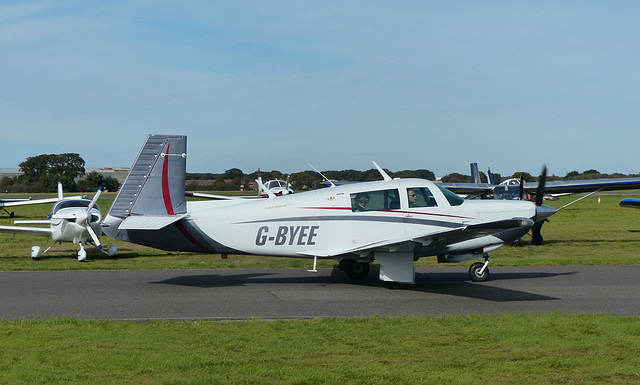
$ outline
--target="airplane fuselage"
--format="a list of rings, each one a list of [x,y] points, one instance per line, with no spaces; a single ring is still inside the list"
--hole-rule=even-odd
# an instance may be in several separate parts
[[[436,239],[420,240],[430,235],[463,229],[470,225],[516,218],[535,218],[536,208],[532,202],[520,201],[503,202],[489,201],[465,201],[429,181],[417,179],[383,181],[348,185],[284,196],[272,199],[187,202],[188,219],[163,229],[164,237],[144,230],[128,230],[129,241],[167,250],[175,250],[296,257],[332,257],[350,255],[366,258],[371,249],[391,247],[408,239],[418,239],[414,245],[407,241],[403,247],[410,247],[416,258],[443,253],[457,253],[470,249],[497,248],[505,242],[517,239],[526,233],[530,227],[520,228],[504,237],[493,235],[479,236],[473,239],[463,239],[455,245],[440,245]],[[355,206],[357,197],[366,195],[369,200],[361,210]],[[416,204],[411,204],[409,196],[417,191],[422,195]]]

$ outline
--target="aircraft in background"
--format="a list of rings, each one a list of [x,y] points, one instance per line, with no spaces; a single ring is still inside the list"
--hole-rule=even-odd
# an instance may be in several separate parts
[[[267,198],[284,195],[293,194],[293,190],[290,188],[289,175],[286,181],[278,180],[270,180],[265,183],[262,182],[262,179],[260,169],[258,169],[258,177],[255,181],[258,186],[258,192],[257,196],[235,195],[222,195],[191,192],[185,192],[186,197],[196,197],[210,199],[221,199],[225,200],[242,199]]]
[[[279,196],[293,194],[290,183],[290,175],[288,176],[286,181],[275,179],[277,180],[270,180],[263,183],[261,173],[259,168],[258,170],[258,178],[256,181],[258,185],[258,195],[261,197],[269,197],[269,193],[273,193],[274,195]]]
[[[382,177],[382,181],[355,183],[323,189],[262,199],[237,199],[198,201],[185,201],[186,135],[149,135],[103,223],[103,232],[112,238],[165,250],[222,254],[242,254],[312,258],[335,259],[350,278],[359,279],[368,275],[372,261],[380,262],[379,277],[382,281],[413,284],[415,280],[414,261],[422,257],[437,256],[438,262],[460,262],[484,258],[484,262],[475,262],[469,269],[470,280],[481,281],[488,279],[489,252],[523,236],[536,224],[554,214],[556,210],[539,202],[492,200],[465,200],[434,182],[421,179],[393,179],[374,162]],[[542,197],[545,177],[543,173],[539,189]]]
[[[472,179],[478,182],[466,183],[441,183],[444,187],[458,194],[464,195],[465,199],[482,198],[488,198],[510,200],[525,200],[538,201],[539,182],[525,182],[520,178],[510,178],[498,184],[494,183],[490,168],[488,172],[489,183],[480,183],[477,163],[471,163]],[[612,191],[619,190],[640,189],[640,178],[604,178],[600,179],[561,181],[545,181],[543,199],[556,199],[560,196],[578,193],[589,193],[584,196],[564,206],[560,210],[582,199],[601,191],[607,190]],[[539,222],[532,228],[532,245],[543,245],[543,238],[540,232],[543,222]]]
[[[623,198],[618,204],[622,207],[631,208],[640,208],[640,199],[630,198]]]
[[[31,251],[31,258],[38,259],[57,243],[72,242],[79,245],[80,249],[77,255],[79,261],[86,261],[86,252],[83,245],[92,242],[98,249],[103,250],[99,239],[102,233],[102,215],[96,203],[103,189],[98,191],[92,200],[84,199],[80,197],[64,198],[62,184],[58,183],[58,196],[52,208],[52,213],[47,220],[28,220],[14,221],[14,224],[25,225],[49,225],[46,227],[0,226],[0,232],[16,234],[24,234],[49,237],[54,241],[46,250],[42,251],[40,246],[32,246]],[[107,255],[112,256],[117,255],[117,245],[109,245]]]
[[[538,182],[525,182],[521,179],[515,178],[510,178],[496,185],[493,181],[493,178],[489,169],[488,173],[489,183],[480,183],[479,175],[477,170],[477,163],[471,163],[472,179],[479,182],[465,183],[442,183],[442,186],[458,194],[467,194],[468,198],[491,195],[494,199],[523,199],[536,200],[535,196],[538,189]],[[567,195],[586,192],[595,193],[601,191],[610,191],[636,189],[640,189],[640,178],[603,178],[599,179],[560,181],[545,181],[544,193],[553,199],[561,195]]]

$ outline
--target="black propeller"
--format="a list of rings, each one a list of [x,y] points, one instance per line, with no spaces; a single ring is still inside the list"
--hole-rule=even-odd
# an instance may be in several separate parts
[[[541,234],[541,228],[543,224],[546,220],[546,215],[543,219],[538,217],[538,211],[542,204],[545,190],[547,167],[543,166],[542,172],[540,176],[536,193],[536,216],[534,220],[535,222],[532,228],[532,245],[543,245],[543,237]]]
[[[519,199],[522,200],[524,199],[524,184],[523,173],[521,173],[519,187]]]

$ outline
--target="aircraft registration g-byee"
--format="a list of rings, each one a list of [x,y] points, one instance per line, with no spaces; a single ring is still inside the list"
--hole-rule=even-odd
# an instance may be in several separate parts
[[[422,257],[437,256],[439,262],[459,262],[483,258],[485,262],[477,262],[469,268],[472,281],[482,281],[488,278],[489,252],[526,234],[536,222],[542,221],[556,212],[553,208],[528,201],[466,200],[433,182],[420,179],[392,179],[378,165],[383,181],[356,183],[264,199],[238,199],[207,201],[185,201],[186,136],[172,135],[149,135],[103,223],[103,232],[113,238],[169,251],[182,251],[226,254],[246,254],[272,256],[335,259],[348,276],[355,279],[368,275],[370,263],[376,260],[380,265],[379,278],[384,281],[413,284],[415,280],[414,261]]]

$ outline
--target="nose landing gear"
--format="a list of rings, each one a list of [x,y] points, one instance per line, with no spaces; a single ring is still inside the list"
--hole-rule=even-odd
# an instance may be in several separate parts
[[[482,282],[486,281],[489,277],[489,271],[488,266],[490,259],[487,254],[485,257],[485,262],[477,262],[471,265],[469,269],[469,276],[472,282]]]

